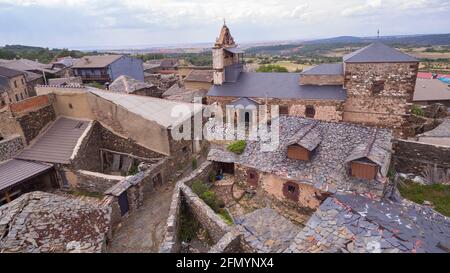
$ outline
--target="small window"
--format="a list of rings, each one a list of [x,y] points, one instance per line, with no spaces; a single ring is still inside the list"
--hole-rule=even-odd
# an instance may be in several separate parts
[[[316,113],[315,108],[315,107],[311,105],[307,105],[305,109],[305,116],[308,118],[314,118]]]
[[[257,172],[254,170],[247,170],[247,181],[248,185],[255,187],[259,184],[258,183],[259,178]]]
[[[23,79],[21,79],[22,84],[25,84]]]
[[[17,103],[19,100],[20,102],[19,97],[16,93],[15,96]]]
[[[279,114],[282,115],[287,115],[289,114],[289,110],[288,106],[280,106],[279,109]]]
[[[18,87],[17,82],[18,81],[14,81],[14,85],[16,89]]]
[[[371,89],[372,94],[376,95],[381,93],[384,90],[385,86],[385,81],[379,80],[377,81],[372,82]]]
[[[287,189],[289,193],[294,194],[296,190],[296,188],[294,186],[290,185],[289,184]]]
[[[73,106],[70,102],[69,105],[68,105],[70,109],[73,109]]]
[[[283,186],[283,193],[285,197],[286,198],[292,201],[297,202],[299,201],[300,191],[299,186],[296,182],[290,181],[288,182],[286,182]]]

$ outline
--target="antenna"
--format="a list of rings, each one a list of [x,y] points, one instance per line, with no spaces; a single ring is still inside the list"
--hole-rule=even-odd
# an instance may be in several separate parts
[[[226,26],[226,22],[225,18],[223,18],[224,26]]]

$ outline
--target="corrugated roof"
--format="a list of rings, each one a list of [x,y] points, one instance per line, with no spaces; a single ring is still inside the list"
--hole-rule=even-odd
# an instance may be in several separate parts
[[[380,42],[376,42],[366,47],[362,48],[343,57],[344,62],[351,63],[383,63],[412,62],[419,62],[416,58],[390,47]]]
[[[49,129],[39,136],[35,143],[24,149],[16,158],[20,159],[45,162],[65,164],[69,164],[72,155],[80,138],[81,138],[91,122],[90,121],[78,120],[61,117],[53,123]]]
[[[342,85],[330,86],[324,86],[302,85],[299,84],[299,78],[302,76],[298,73],[259,73],[241,72],[237,82],[227,82],[221,85],[214,85],[209,91],[208,96],[221,96],[259,98],[278,98],[287,99],[291,98],[295,99],[316,100],[337,100],[342,101],[346,100],[346,92]]]
[[[203,107],[201,106],[194,106],[194,104],[183,103],[145,96],[108,92],[97,89],[88,89],[91,93],[109,101],[115,104],[123,107],[129,111],[141,116],[146,119],[154,121],[164,127],[168,128],[179,124],[184,121],[195,113],[202,111]],[[180,114],[175,112],[177,109],[182,110],[189,109],[189,113],[184,113],[184,115],[175,117],[171,115]]]
[[[73,68],[102,68],[107,66],[114,62],[123,56],[124,55],[100,55],[96,56],[86,56],[81,58],[74,63]]]
[[[52,165],[41,163],[27,161],[21,160],[11,159],[0,163],[0,190],[5,189],[23,181],[36,176],[43,173],[48,170],[52,168]]]
[[[341,63],[338,63],[334,64],[324,64],[318,65],[306,70],[301,73],[303,75],[343,75],[344,73],[343,64]]]
[[[450,100],[450,86],[437,79],[427,79],[417,78],[416,85],[414,94],[413,101],[431,101]]]
[[[0,66],[0,76],[6,77],[7,78],[11,78],[16,77],[22,75],[24,75],[24,72],[12,69],[6,67]]]

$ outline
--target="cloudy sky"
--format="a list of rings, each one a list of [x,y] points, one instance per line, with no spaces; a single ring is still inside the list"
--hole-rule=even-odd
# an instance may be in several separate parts
[[[415,34],[422,33],[448,33],[450,29],[450,0],[267,0],[0,0],[0,45],[9,44],[21,44],[54,47],[64,47],[137,46],[142,45],[213,42],[225,17],[237,42],[324,38],[344,35],[367,36],[374,36],[379,28],[383,35]]]

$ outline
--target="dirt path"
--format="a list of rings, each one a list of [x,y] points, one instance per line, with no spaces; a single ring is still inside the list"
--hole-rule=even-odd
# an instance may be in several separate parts
[[[116,231],[110,244],[108,251],[112,253],[153,253],[158,252],[161,243],[163,239],[166,223],[169,212],[172,195],[173,193],[174,183],[171,183],[152,193],[147,196],[143,206],[133,213],[129,218],[125,220],[121,227]]]

